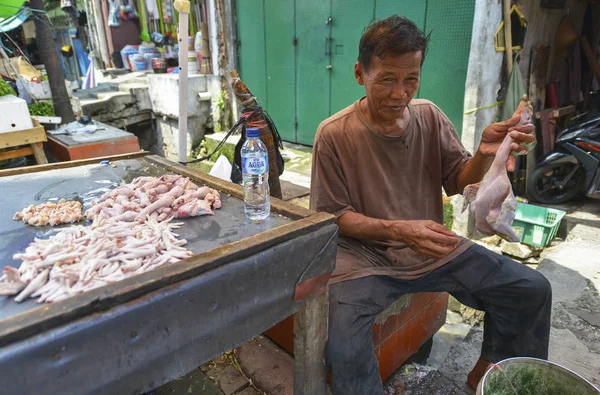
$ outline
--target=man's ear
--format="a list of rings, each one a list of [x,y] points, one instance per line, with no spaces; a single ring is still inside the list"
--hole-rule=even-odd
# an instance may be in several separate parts
[[[362,65],[361,66],[360,62],[356,62],[354,68],[354,72],[355,78],[359,85],[364,85],[364,71]]]

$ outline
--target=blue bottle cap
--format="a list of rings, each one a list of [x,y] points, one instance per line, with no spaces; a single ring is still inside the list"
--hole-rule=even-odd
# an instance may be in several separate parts
[[[110,163],[109,160],[104,160],[99,163],[105,165],[106,165]]]
[[[246,136],[249,138],[258,138],[260,134],[260,132],[258,128],[248,128],[246,131]]]

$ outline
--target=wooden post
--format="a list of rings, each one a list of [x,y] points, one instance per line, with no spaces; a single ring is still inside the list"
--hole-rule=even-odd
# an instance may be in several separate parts
[[[108,48],[106,36],[106,30],[111,28],[107,25],[105,26],[106,23],[102,15],[102,8],[100,0],[91,0],[92,9],[94,16],[94,20],[97,31],[97,38],[99,46],[100,57],[104,64],[104,68],[109,68],[111,64],[111,54],[108,53]]]
[[[276,148],[273,134],[268,125],[260,129],[260,136],[261,140],[265,145],[268,152],[269,174],[269,181],[270,195],[277,198],[282,199],[282,194],[276,157]],[[234,93],[240,102],[243,108],[260,108],[255,98],[249,89],[239,77],[238,71],[234,70],[230,74],[233,79],[232,86]],[[251,116],[248,122],[265,121],[263,114]]]
[[[511,18],[510,12],[511,6],[511,0],[503,0],[504,33],[505,39],[505,48],[507,59],[507,75],[509,79],[513,68],[513,62],[512,41]]]
[[[39,142],[31,144],[31,146],[36,162],[39,165],[48,163],[48,161],[44,152],[43,145],[43,143]]]
[[[327,370],[325,360],[326,345],[328,337],[328,290],[327,292],[309,298],[304,305],[294,316],[294,395],[327,395]]]

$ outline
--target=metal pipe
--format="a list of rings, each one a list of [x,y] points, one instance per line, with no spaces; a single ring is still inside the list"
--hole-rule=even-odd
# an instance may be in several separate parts
[[[505,44],[505,48],[507,59],[507,76],[510,77],[513,67],[513,59],[512,42],[511,17],[510,13],[511,5],[511,0],[503,0],[503,6],[504,28]]]
[[[216,0],[208,0],[208,9],[209,31],[209,36],[211,56],[212,69],[213,75],[219,75],[219,66],[218,62],[219,52],[218,36],[217,29],[217,20],[216,13],[218,12],[216,6]]]
[[[190,2],[186,0],[175,0],[174,7],[179,13],[179,29],[178,33],[179,51],[179,99],[178,140],[178,161],[183,164],[187,161],[187,90],[188,68],[188,19],[190,7]]]

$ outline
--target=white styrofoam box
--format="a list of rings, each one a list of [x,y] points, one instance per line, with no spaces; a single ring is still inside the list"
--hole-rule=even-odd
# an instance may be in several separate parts
[[[28,107],[26,101],[13,95],[8,95],[0,97],[0,133],[11,132],[13,131],[32,128],[33,126]]]

